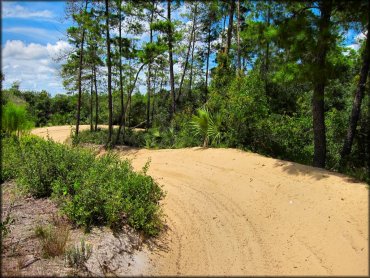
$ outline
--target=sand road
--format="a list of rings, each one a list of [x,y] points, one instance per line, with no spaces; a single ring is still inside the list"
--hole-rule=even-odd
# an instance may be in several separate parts
[[[146,275],[337,275],[368,275],[369,246],[368,241],[369,205],[368,201],[369,191],[365,183],[358,183],[345,176],[319,169],[233,149],[214,149],[190,148],[173,150],[148,150],[144,149],[121,151],[122,157],[132,159],[135,168],[140,169],[150,157],[151,165],[148,173],[162,185],[167,194],[163,204],[168,230],[158,241],[160,245],[151,250],[143,250],[145,263],[139,273]],[[69,126],[48,128],[49,136],[63,142],[70,135]],[[33,134],[46,135],[45,129],[34,129]]]

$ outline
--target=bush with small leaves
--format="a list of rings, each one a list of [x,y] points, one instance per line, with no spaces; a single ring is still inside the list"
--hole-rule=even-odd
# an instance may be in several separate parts
[[[18,166],[16,178],[26,191],[35,197],[47,197],[52,196],[58,203],[64,213],[76,224],[84,227],[88,230],[94,225],[107,225],[118,228],[126,223],[150,236],[158,234],[161,228],[161,210],[159,202],[164,196],[162,189],[151,177],[146,175],[148,164],[142,173],[136,173],[128,160],[122,160],[111,152],[99,157],[95,157],[94,153],[86,149],[58,144],[50,140],[45,140],[32,136],[25,136],[16,141],[7,141],[4,147],[7,151],[7,156],[15,161],[6,166],[10,169],[14,163]]]
[[[65,261],[68,266],[71,267],[78,269],[83,269],[85,268],[85,264],[91,256],[92,254],[92,248],[90,244],[84,243],[86,242],[82,239],[80,243],[80,246],[77,245],[70,248],[66,251]]]

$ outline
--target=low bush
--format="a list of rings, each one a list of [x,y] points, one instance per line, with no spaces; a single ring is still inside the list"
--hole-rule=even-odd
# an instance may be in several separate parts
[[[21,186],[29,193],[35,197],[53,197],[61,207],[63,212],[75,223],[88,229],[93,225],[108,225],[119,228],[122,224],[127,223],[136,229],[144,231],[148,235],[156,235],[161,227],[161,213],[159,202],[164,196],[163,191],[155,181],[144,172],[140,173],[135,173],[129,161],[120,159],[111,153],[96,158],[94,154],[87,150],[76,147],[72,147],[56,143],[50,140],[46,141],[34,136],[24,136],[19,139],[9,138],[4,141],[3,148],[7,158],[13,160],[4,164],[3,172],[8,173],[7,177],[15,177]]]
[[[2,140],[1,156],[2,160],[1,182],[12,179],[14,179],[17,177],[19,168],[22,163],[22,160],[20,154],[20,147],[18,138],[14,136],[10,136],[12,137],[3,137]]]
[[[78,139],[73,135],[72,141],[80,143],[89,143],[102,145],[108,143],[108,129],[104,128],[105,129],[100,129],[96,131],[84,130],[79,132]],[[126,129],[125,132],[124,141],[122,141],[122,136],[121,134],[120,139],[117,143],[120,145],[124,145],[136,147],[145,147],[145,131],[138,131],[130,129]],[[112,137],[114,141],[117,135],[118,129],[113,129]]]
[[[158,128],[156,127],[148,129],[147,131],[141,130],[126,129],[124,139],[122,142],[122,135],[117,145],[123,145],[135,147],[143,147],[151,149],[174,148],[194,147],[200,145],[202,140],[201,135],[195,134],[191,124],[190,125],[191,115],[179,114],[175,118],[170,126]],[[89,130],[80,131],[78,138],[74,142],[83,143],[89,143],[102,145],[107,143],[108,139],[108,129],[102,129],[100,130],[92,132]],[[115,140],[117,129],[113,129],[113,137]]]
[[[78,269],[83,269],[85,268],[85,264],[89,258],[90,258],[92,253],[92,249],[91,245],[87,244],[86,244],[84,240],[81,240],[80,245],[80,246],[77,245],[72,247],[67,250],[65,259],[68,266]]]
[[[78,139],[75,134],[72,134],[72,141],[76,142],[77,141],[77,139],[79,144],[80,143],[84,143],[101,144],[106,144],[108,139],[108,129],[99,129],[96,131],[85,130],[79,131]],[[113,131],[116,132],[115,128]]]
[[[52,183],[61,177],[70,174],[63,168],[65,160],[69,161],[68,156],[73,156],[74,151],[69,154],[66,152],[64,146],[50,141],[45,141],[35,137],[23,137],[20,141],[20,151],[22,159],[22,164],[19,168],[19,173],[18,180],[30,194],[37,198],[50,196],[52,192]],[[85,165],[81,164],[81,168]]]
[[[127,129],[125,133],[124,140],[124,142],[119,142],[119,144],[123,144],[128,146],[137,147],[145,147],[145,132],[141,130],[137,130]]]

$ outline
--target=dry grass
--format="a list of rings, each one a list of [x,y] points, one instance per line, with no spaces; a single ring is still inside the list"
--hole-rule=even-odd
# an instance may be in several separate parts
[[[59,217],[53,216],[53,225],[49,224],[50,225],[37,225],[35,228],[35,234],[40,240],[41,245],[42,249],[42,254],[44,258],[56,257],[65,254],[66,244],[68,240],[69,232],[69,227],[65,220]]]

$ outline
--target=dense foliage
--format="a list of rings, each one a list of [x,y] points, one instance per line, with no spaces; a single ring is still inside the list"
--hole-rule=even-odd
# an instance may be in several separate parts
[[[163,198],[164,194],[161,188],[151,177],[146,175],[148,163],[141,173],[134,172],[129,161],[120,159],[112,153],[107,154],[97,157],[91,151],[55,143],[50,140],[45,140],[32,136],[22,136],[21,138],[9,137],[3,139],[3,164],[2,179],[15,178],[25,191],[37,198],[52,196],[60,205],[63,212],[75,223],[88,229],[95,224],[107,224],[118,229],[123,223],[127,223],[136,229],[144,231],[148,235],[155,235],[159,232],[161,225],[161,211],[158,202]]]

